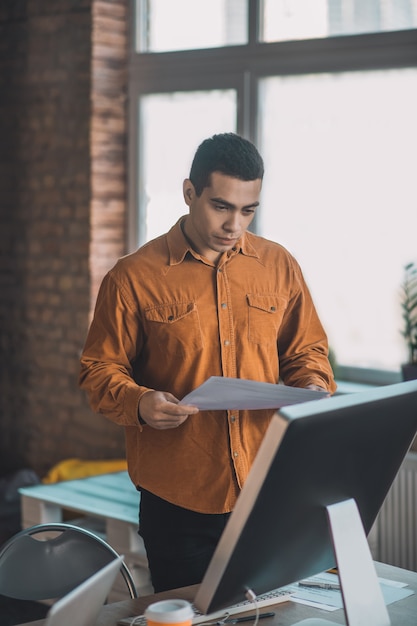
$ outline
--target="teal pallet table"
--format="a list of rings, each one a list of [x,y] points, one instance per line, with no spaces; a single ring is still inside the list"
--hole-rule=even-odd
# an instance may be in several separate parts
[[[56,483],[20,488],[22,515],[22,527],[25,528],[36,524],[56,522],[67,522],[82,526],[102,536],[116,550],[125,556],[125,560],[135,580],[139,595],[152,593],[146,553],[141,537],[137,534],[140,496],[130,480],[128,473],[125,471]],[[124,588],[116,589],[117,596],[113,594],[111,601],[126,599],[126,592]]]

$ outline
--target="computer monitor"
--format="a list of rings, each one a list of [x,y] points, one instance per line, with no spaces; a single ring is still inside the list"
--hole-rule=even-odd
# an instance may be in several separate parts
[[[361,532],[367,549],[366,535],[370,530],[417,431],[417,380],[285,407],[275,413],[235,507],[193,602],[204,614],[219,610],[245,599],[248,590],[258,595],[321,572],[337,564],[341,574],[341,563],[334,557],[337,542],[360,560]],[[340,539],[329,521],[329,512],[336,503],[356,503],[356,513],[360,531],[356,529],[354,537]],[[344,523],[353,509],[348,507],[340,516]],[[370,553],[365,558],[372,564]]]

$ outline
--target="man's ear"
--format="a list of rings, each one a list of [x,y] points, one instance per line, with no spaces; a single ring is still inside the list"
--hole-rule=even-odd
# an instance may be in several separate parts
[[[185,202],[189,207],[191,203],[192,202],[194,197],[195,197],[195,189],[190,179],[185,179],[183,183],[183,194]]]

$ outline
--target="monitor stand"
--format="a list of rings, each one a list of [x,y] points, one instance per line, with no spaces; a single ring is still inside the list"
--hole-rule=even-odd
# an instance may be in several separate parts
[[[367,540],[356,503],[353,499],[349,499],[326,507],[330,531],[338,570],[344,610],[347,626],[390,626],[391,623],[378,580]],[[292,626],[340,626],[340,624],[324,619],[313,618],[300,621]]]

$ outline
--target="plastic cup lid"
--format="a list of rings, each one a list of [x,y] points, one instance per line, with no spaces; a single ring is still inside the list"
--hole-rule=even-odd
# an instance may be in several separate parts
[[[194,616],[194,613],[191,605],[188,601],[179,599],[175,599],[171,600],[163,600],[149,605],[145,611],[145,617],[153,621],[164,623],[164,622],[171,623],[181,622],[189,620]]]

